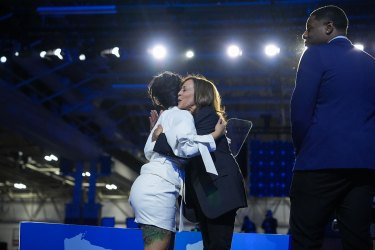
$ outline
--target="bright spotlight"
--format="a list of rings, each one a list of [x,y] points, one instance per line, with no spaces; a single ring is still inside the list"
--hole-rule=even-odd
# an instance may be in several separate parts
[[[102,52],[101,50],[101,56],[106,57],[108,57],[108,55],[113,55],[117,57],[118,58],[120,58],[119,47],[114,47],[112,48],[103,50]]]
[[[2,63],[5,63],[7,60],[8,59],[4,56],[3,55],[0,59],[1,64]]]
[[[186,58],[190,58],[189,59],[194,57],[194,52],[192,50],[188,50],[185,54]]]
[[[363,51],[364,49],[364,45],[362,44],[357,43],[355,44],[354,45],[355,48]]]
[[[61,61],[63,58],[61,54],[62,50],[59,48],[58,48],[54,50],[53,53],[53,54],[59,58]]]
[[[25,184],[21,183],[14,183],[14,187],[18,189],[26,189],[27,187]]]
[[[120,56],[119,51],[119,47],[114,47],[111,51],[111,53],[117,57],[118,59]]]
[[[106,184],[106,188],[109,190],[116,190],[117,188],[118,187],[114,184]]]
[[[91,173],[87,171],[85,172],[83,172],[82,175],[83,177],[87,177],[85,176],[90,177],[91,175]]]
[[[49,156],[51,160],[56,161],[58,161],[58,158],[54,155],[52,154]]]
[[[227,51],[227,55],[232,58],[234,58],[238,57],[242,55],[242,50],[236,45],[230,45],[229,47],[228,45]]]
[[[267,56],[271,57],[275,56],[280,53],[280,48],[272,44],[265,46],[264,52]]]
[[[167,51],[165,47],[161,45],[156,45],[151,51],[151,53],[155,59],[164,59],[166,57]]]
[[[19,52],[17,50],[14,54],[15,56],[19,56]]]
[[[47,52],[45,51],[41,51],[40,53],[40,57],[43,58],[47,55]]]
[[[43,158],[47,161],[58,161],[58,159],[55,155],[51,154],[49,155],[47,155]]]
[[[86,57],[84,54],[80,54],[79,56],[79,60],[83,61],[87,58]]]
[[[51,56],[55,56],[59,58],[61,60],[63,60],[62,51],[60,48],[58,48],[54,50],[42,51],[40,53],[40,57],[43,58],[50,58]]]

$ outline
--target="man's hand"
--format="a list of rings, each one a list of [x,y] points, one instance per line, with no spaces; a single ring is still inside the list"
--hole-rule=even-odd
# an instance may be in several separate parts
[[[226,126],[227,122],[224,120],[220,118],[215,126],[215,131],[210,134],[212,135],[214,139],[218,139],[221,136],[225,134],[226,130]]]
[[[150,131],[152,130],[156,123],[159,117],[159,115],[156,110],[151,110],[149,119],[150,123]],[[161,115],[163,111],[160,111],[160,115]]]
[[[152,142],[156,141],[159,136],[163,131],[163,129],[161,125],[159,124],[155,130],[154,131],[152,135]]]

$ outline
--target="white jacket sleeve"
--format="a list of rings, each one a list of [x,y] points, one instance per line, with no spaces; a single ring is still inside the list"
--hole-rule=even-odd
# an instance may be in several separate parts
[[[216,150],[216,145],[214,140],[211,134],[205,135],[197,135],[196,129],[195,129],[193,116],[188,112],[183,110],[179,110],[173,114],[173,119],[171,119],[170,128],[164,132],[167,139],[168,143],[171,147],[175,155],[181,157],[186,158],[190,158],[199,154],[199,144],[202,144],[207,147],[210,152]]]
[[[194,124],[194,120],[192,115],[188,111],[178,110],[180,111],[175,113],[172,120],[171,119],[170,129],[164,131],[169,145],[170,145],[175,155],[184,158],[189,158],[201,154],[204,163],[206,168],[207,172],[217,175],[217,172],[209,152],[216,150],[216,146],[215,141],[211,134],[205,135],[197,135],[196,130]]]

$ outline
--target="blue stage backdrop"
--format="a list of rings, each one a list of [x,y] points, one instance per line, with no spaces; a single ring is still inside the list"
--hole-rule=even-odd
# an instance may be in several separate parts
[[[253,140],[250,144],[250,156],[249,183],[250,195],[257,197],[284,197],[288,196],[292,175],[292,170],[294,162],[294,152],[292,143],[285,141],[276,141],[264,142]]]

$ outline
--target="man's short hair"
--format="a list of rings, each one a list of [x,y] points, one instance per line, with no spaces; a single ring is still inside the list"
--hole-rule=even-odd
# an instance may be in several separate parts
[[[344,31],[346,34],[349,23],[348,19],[345,12],[340,8],[334,5],[329,5],[317,9],[313,11],[310,15],[311,16],[315,16],[315,19],[320,20],[324,19],[328,21],[332,21],[334,26],[337,30]]]

